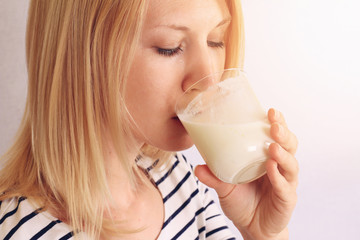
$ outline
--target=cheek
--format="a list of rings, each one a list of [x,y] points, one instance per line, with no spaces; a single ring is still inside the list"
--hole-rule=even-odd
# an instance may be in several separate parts
[[[224,49],[217,49],[219,50],[215,53],[215,57],[217,60],[217,65],[218,69],[224,69],[225,65],[226,57],[225,47]]]
[[[130,72],[126,90],[129,101],[128,100],[129,105],[135,105],[138,107],[145,108],[154,103],[166,98],[169,90],[174,88],[174,76],[176,73],[175,69],[172,69],[166,61],[160,61],[153,49],[149,49],[139,48],[136,53]]]
[[[171,137],[166,137],[169,131],[174,130],[172,127],[176,129],[176,125],[170,123],[175,115],[175,103],[178,89],[181,89],[181,77],[177,72],[178,70],[174,67],[165,66],[149,60],[137,59],[132,66],[126,88],[126,104],[131,115],[137,126],[135,126],[136,135],[144,140],[150,140],[159,143],[160,141],[155,139],[161,138],[166,139],[167,142]]]
[[[129,85],[133,89],[132,94],[136,91],[133,98],[138,107],[147,108],[151,108],[155,111],[174,111],[176,96],[180,95],[182,92],[181,84],[184,77],[184,61],[180,58],[173,58],[161,56],[152,49],[144,49],[135,59],[130,76]]]
[[[182,91],[181,84],[184,77],[184,60],[180,57],[170,58],[158,55],[151,49],[143,49],[136,54],[129,76],[128,82],[126,88],[126,103],[129,111],[136,123],[134,128],[134,132],[139,141],[146,142],[163,150],[172,151],[182,150],[193,146],[192,142],[179,120],[174,119],[175,115],[175,104],[177,96],[182,95]]]

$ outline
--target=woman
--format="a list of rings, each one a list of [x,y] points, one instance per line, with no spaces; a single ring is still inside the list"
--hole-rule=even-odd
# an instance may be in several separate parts
[[[195,178],[192,168],[182,156],[171,153],[191,146],[192,142],[174,112],[175,99],[201,77],[226,68],[242,66],[243,46],[243,28],[240,2],[232,0],[136,0],[132,1],[104,0],[45,1],[31,0],[27,31],[27,59],[29,80],[26,110],[16,142],[3,158],[7,162],[0,175],[1,206],[0,211],[1,236],[5,239],[68,239],[73,237],[82,239],[235,239],[204,185]],[[199,180],[217,191],[223,210],[246,239],[287,239],[287,224],[296,203],[297,163],[294,157],[297,145],[296,137],[288,130],[281,114],[273,109],[268,112],[272,136],[276,142],[269,147],[270,158],[267,163],[267,176],[250,184],[233,185],[222,182],[213,176],[205,165],[197,167],[195,173]]]

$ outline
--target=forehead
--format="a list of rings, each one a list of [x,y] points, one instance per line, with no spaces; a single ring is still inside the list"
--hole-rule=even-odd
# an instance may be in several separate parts
[[[146,17],[145,23],[146,27],[155,27],[159,25],[175,24],[188,25],[204,24],[205,23],[210,24],[221,21],[226,18],[230,17],[229,11],[227,6],[225,0],[149,0],[149,4],[147,12]]]

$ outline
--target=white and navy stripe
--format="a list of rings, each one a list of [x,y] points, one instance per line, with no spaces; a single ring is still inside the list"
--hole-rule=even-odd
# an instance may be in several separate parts
[[[148,168],[145,166],[152,164],[151,160],[142,159],[144,161],[137,164],[148,170],[149,174],[153,179],[163,197],[165,212],[165,218],[161,233],[158,239],[164,240],[173,239],[210,239],[219,240],[223,239],[230,240],[234,240],[235,237],[228,227],[223,215],[214,201],[211,194],[205,186],[199,182],[193,173],[193,168],[183,155],[178,154],[172,159],[171,164],[157,170],[152,167]]]
[[[206,239],[211,240],[234,240],[235,236],[231,232],[227,225],[223,215],[214,201],[211,194],[205,186],[197,180],[193,173],[192,167],[182,155],[177,155],[171,160],[170,164],[166,164],[158,169],[154,168],[157,162],[144,158],[137,159],[137,164],[146,170],[158,188],[163,198],[165,213],[165,218],[161,232],[158,239],[163,240],[175,239],[196,240]],[[28,239],[34,240],[36,239],[47,240],[62,239],[60,240],[74,239],[74,233],[68,225],[53,217],[47,212],[33,204],[27,199],[23,197],[4,200],[0,205],[0,239],[19,239],[23,240]],[[85,234],[76,234],[81,239],[88,239]]]
[[[72,239],[74,234],[73,233],[69,226],[56,219],[46,212],[43,212],[24,197],[17,198],[13,198],[5,200],[0,203],[0,239],[6,240],[11,239],[29,239],[33,240],[40,239],[59,239],[63,240]]]

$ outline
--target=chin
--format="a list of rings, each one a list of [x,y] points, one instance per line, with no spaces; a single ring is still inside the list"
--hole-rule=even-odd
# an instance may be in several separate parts
[[[175,147],[173,151],[182,151],[190,148],[195,144],[190,140],[191,141],[186,143],[180,144],[179,145]]]
[[[161,143],[158,148],[159,148],[166,151],[170,151],[172,152],[185,150],[193,146],[194,144],[188,133],[186,131],[180,120],[176,117],[171,119],[171,124],[168,125],[167,132],[171,134],[167,135],[164,135],[162,140]]]
[[[154,141],[151,142],[147,142],[148,144],[153,146],[164,151],[173,152],[185,150],[192,147],[194,144],[188,133],[186,131],[184,127],[178,118],[172,118],[169,125],[168,123],[166,127],[166,128],[162,130],[160,134],[158,134],[158,137],[154,139],[149,139]]]
[[[159,139],[158,140],[157,142],[152,142],[154,143],[149,145],[151,145],[162,150],[171,152],[175,152],[185,150],[192,147],[194,144],[192,140],[185,130],[184,128],[182,131],[176,131],[172,132],[172,134],[166,136],[166,135]]]
[[[194,144],[188,134],[184,135],[186,136],[180,136],[182,137],[177,136],[176,138],[170,139],[160,146],[158,148],[163,150],[166,151],[175,152],[185,150],[192,147]]]

